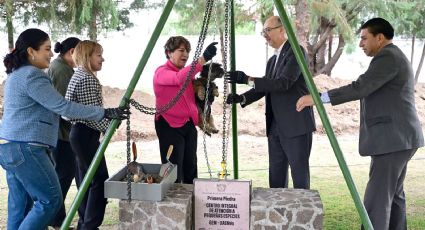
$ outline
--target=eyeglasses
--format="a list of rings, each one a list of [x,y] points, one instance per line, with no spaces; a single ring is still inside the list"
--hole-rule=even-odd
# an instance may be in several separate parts
[[[282,27],[282,25],[281,25],[274,27],[270,28],[268,27],[264,28],[261,32],[262,37],[263,36],[267,34],[271,31],[278,28]]]

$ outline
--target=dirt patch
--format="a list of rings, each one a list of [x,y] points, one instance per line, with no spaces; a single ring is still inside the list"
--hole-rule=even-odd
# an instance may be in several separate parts
[[[325,105],[325,108],[335,133],[338,134],[357,134],[359,125],[359,101],[341,104],[337,106]],[[265,103],[263,99],[245,108],[237,107],[238,132],[240,135],[265,136]],[[132,107],[131,124],[131,133],[132,139],[137,140],[141,139],[150,140],[155,139],[156,135],[154,127],[154,120],[153,116],[144,114]],[[334,78],[324,75],[319,75],[313,79],[320,93],[350,83],[350,81]],[[103,86],[103,92],[105,107],[113,107],[118,105],[125,92],[125,90]],[[425,84],[419,82],[416,86],[416,107],[422,124],[425,124]],[[133,93],[132,98],[145,106],[154,107],[155,103],[154,96],[137,90]],[[223,118],[222,98],[215,100],[212,110],[216,125],[221,131]],[[126,140],[126,124],[122,123],[111,141]],[[315,115],[318,133],[324,134],[324,130],[316,109]],[[0,86],[0,106],[2,111],[3,99],[3,85]]]

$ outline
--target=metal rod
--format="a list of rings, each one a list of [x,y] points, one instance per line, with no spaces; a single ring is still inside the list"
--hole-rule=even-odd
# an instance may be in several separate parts
[[[89,168],[87,173],[84,178],[76,196],[61,227],[61,230],[67,230],[74,216],[84,197],[89,185],[93,178],[104,155],[105,150],[118,126],[119,121],[113,120],[110,125],[101,144],[100,145]],[[154,30],[145,50],[141,59],[136,69],[124,95],[120,102],[120,106],[124,106],[126,104],[126,100],[130,98],[148,60],[165,24],[175,3],[175,0],[168,0],[167,4],[166,4],[158,22]]]
[[[370,221],[369,217],[363,204],[346,163],[343,155],[336,138],[324,107],[322,103],[316,87],[313,80],[296,37],[289,19],[283,6],[281,1],[277,0],[274,0],[275,5],[283,24],[284,24],[288,37],[290,43],[296,57],[298,63],[301,69],[308,88],[312,96],[318,112],[338,162],[356,207],[359,214],[364,227],[367,229],[373,230],[373,227]]]
[[[232,104],[232,135],[233,157],[233,163],[234,175],[234,179],[238,179],[239,177],[238,162],[238,138],[237,131],[238,131],[237,124],[237,109],[236,104]],[[234,9],[234,2],[235,1],[231,0],[230,25],[230,35],[231,33],[230,40],[231,44],[230,45],[230,57],[231,61],[230,70],[235,72],[236,68],[235,45],[235,32]],[[231,91],[234,95],[236,92],[236,85],[237,84],[233,83],[231,89]]]

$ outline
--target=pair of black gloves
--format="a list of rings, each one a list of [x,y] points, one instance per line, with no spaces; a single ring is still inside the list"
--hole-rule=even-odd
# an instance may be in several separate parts
[[[226,79],[227,79],[229,83],[246,84],[248,84],[248,76],[242,71],[229,71],[228,73],[227,71]],[[218,49],[214,46],[218,44],[217,42],[214,42],[209,45],[206,48],[203,53],[203,56],[206,62],[210,61],[216,54],[217,50]],[[242,103],[244,99],[243,96],[236,94],[230,94],[227,96],[226,103],[228,104]]]
[[[248,84],[248,81],[249,77],[242,71],[230,71],[228,72],[227,73],[226,78],[229,83],[242,84]],[[240,103],[244,101],[244,97],[240,95],[235,93],[230,93],[232,94],[227,95],[226,103],[229,104],[233,104]]]

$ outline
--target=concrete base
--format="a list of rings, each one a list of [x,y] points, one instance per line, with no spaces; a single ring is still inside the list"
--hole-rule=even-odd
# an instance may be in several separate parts
[[[314,190],[272,188],[253,188],[251,204],[251,212],[250,229],[256,230],[307,229],[323,229],[323,216],[324,218],[323,206],[318,192]],[[145,201],[140,201],[134,200],[129,203],[125,200],[119,201],[119,216],[120,224],[119,229],[125,230],[168,229],[180,229],[184,230],[191,229],[193,225],[192,213],[193,211],[193,185],[174,184],[161,202]]]
[[[164,199],[161,202],[132,200],[130,203],[125,200],[121,200],[119,203],[119,218],[120,222],[119,229],[126,230],[132,230],[163,229],[190,229],[192,224],[192,203],[193,185],[174,184],[168,191]]]
[[[294,189],[270,188],[254,188],[251,204],[251,223],[250,228],[256,230],[304,229],[323,229],[323,216],[324,218],[323,206],[318,192],[314,190]]]

